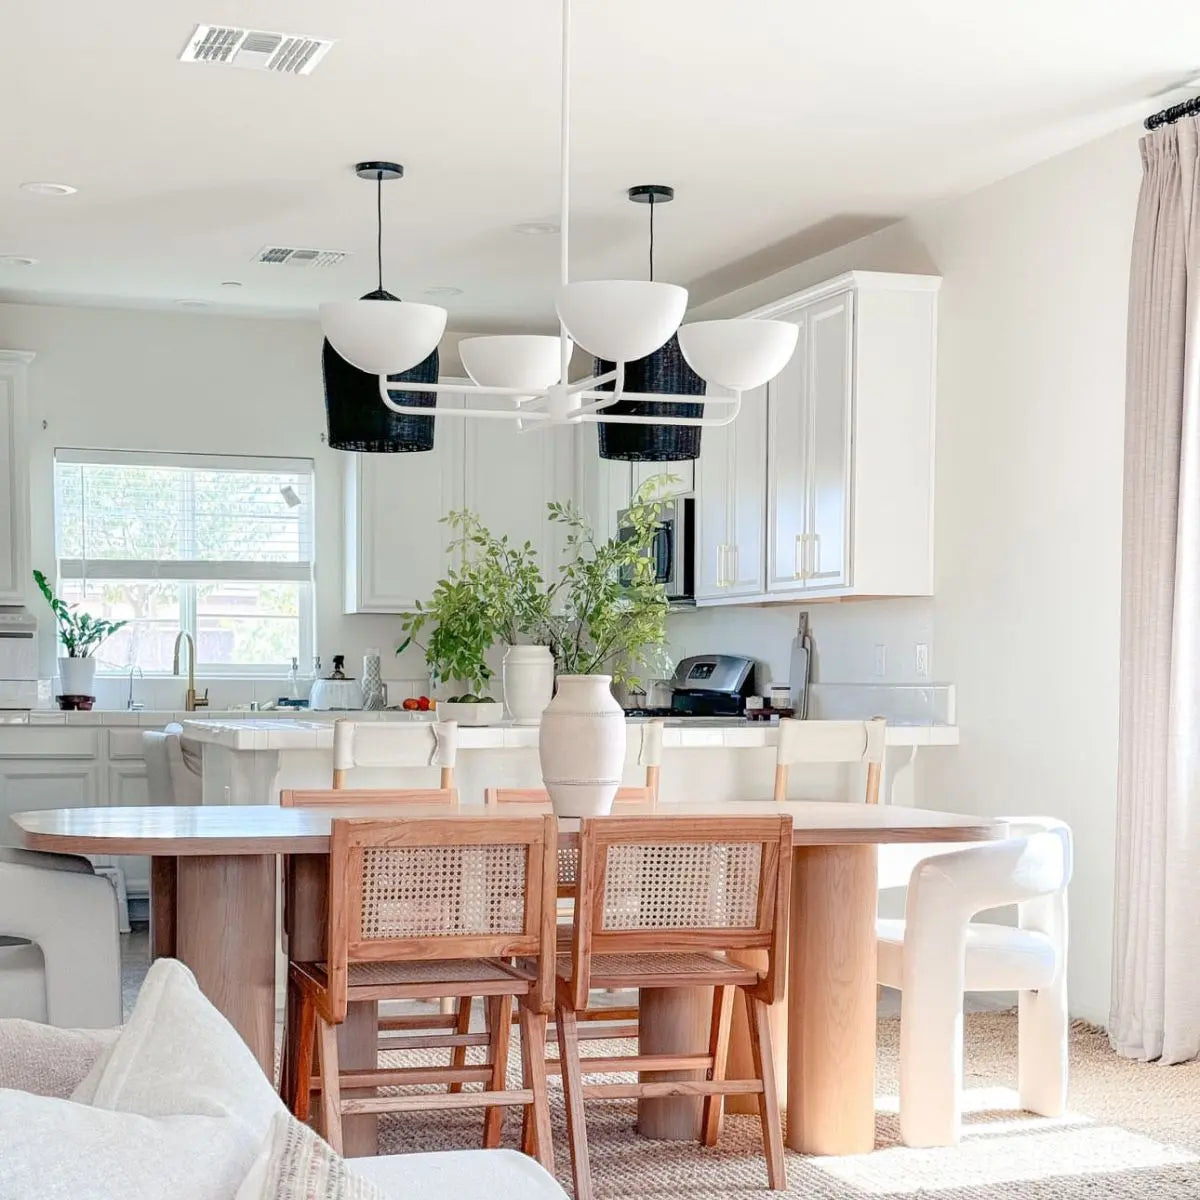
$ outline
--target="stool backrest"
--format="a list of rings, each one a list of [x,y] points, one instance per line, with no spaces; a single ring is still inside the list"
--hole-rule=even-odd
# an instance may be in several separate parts
[[[151,804],[168,805],[199,805],[202,801],[202,788],[201,775],[187,765],[182,746],[182,726],[176,722],[168,725],[161,731],[143,730],[141,737]]]
[[[280,807],[359,806],[412,805],[458,807],[458,794],[455,788],[413,789],[287,789],[280,792]]]
[[[346,772],[358,767],[392,769],[440,767],[440,787],[452,788],[456,760],[458,728],[457,722],[377,721],[369,722],[340,719],[334,723],[333,769],[332,786],[337,789],[346,787]]]
[[[867,721],[813,720],[799,720],[784,718],[779,721],[777,760],[774,793],[775,801],[786,801],[790,766],[797,763],[867,763],[867,775],[864,801],[871,804],[878,803],[881,769],[885,749],[886,721],[882,718],[873,718]]]
[[[773,1002],[782,971],[791,875],[792,823],[791,816],[711,817],[610,816],[582,820],[579,837],[578,897],[575,907],[570,980],[577,1007],[586,1007],[593,955],[682,954],[699,951],[766,949],[768,960],[761,998]]]
[[[555,855],[558,828],[552,814],[536,816],[426,818],[383,820],[369,818],[339,819],[331,822],[327,964],[334,1011],[345,1015],[350,963],[525,958],[536,959],[539,965],[538,1001],[544,1010],[551,1004],[555,962]]]

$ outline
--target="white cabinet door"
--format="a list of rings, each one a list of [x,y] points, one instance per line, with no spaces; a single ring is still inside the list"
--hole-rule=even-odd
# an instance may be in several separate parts
[[[112,807],[144,806],[149,803],[148,785],[145,764],[142,760],[110,761],[107,765],[107,788],[104,803]],[[148,856],[133,856],[123,855],[100,860],[119,866],[125,873],[127,891],[131,894],[140,896],[149,894],[150,860]]]
[[[814,303],[785,318],[801,325],[797,350],[787,367],[768,387],[768,547],[767,590],[791,591],[846,587],[848,582],[853,326],[851,293],[844,292]]]
[[[848,525],[849,521],[853,333],[851,293],[844,293],[812,306],[807,312],[807,517],[805,525],[808,557],[805,588],[842,587],[848,583]]]
[[[700,459],[696,463],[697,518],[696,545],[697,563],[696,600],[719,600],[761,593],[764,589],[764,472],[766,464],[766,387],[744,395],[740,412],[732,424],[703,430]]]
[[[557,564],[562,541],[562,526],[549,521],[546,508],[551,501],[565,502],[573,496],[575,439],[571,430],[563,428],[519,432],[516,421],[468,420],[465,431],[465,507],[476,513],[495,536],[507,535],[513,544],[531,543],[538,555],[544,578],[549,578]]]
[[[0,350],[0,604],[23,604],[29,576],[29,536],[27,450],[25,443],[25,419],[26,415],[25,376],[32,353]]]
[[[0,763],[0,825],[6,826],[8,817],[17,812],[60,808],[91,807],[97,803],[100,770],[95,759],[64,760],[63,759],[9,759]]]
[[[808,322],[806,310],[802,310],[784,317],[800,326],[797,349],[786,367],[767,387],[768,434],[767,479],[767,590],[772,591],[790,591],[802,588],[807,567],[808,499],[808,476],[807,463],[809,451],[807,393],[808,365]]]
[[[345,519],[346,584],[345,611],[349,613],[394,613],[410,611],[417,600],[427,600],[449,565],[446,550],[451,534],[440,519],[449,511],[463,507],[463,419],[438,420],[433,451],[415,453],[350,455],[346,464]],[[444,393],[438,396],[438,407],[461,406],[461,397]]]

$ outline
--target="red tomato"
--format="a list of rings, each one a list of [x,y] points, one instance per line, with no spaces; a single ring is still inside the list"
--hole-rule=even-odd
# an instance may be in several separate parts
[[[422,696],[417,699],[417,706],[420,711],[429,711],[431,707],[431,702],[429,698],[425,696]]]
[[[412,698],[408,698],[403,701],[402,708],[407,711],[417,711],[420,707],[419,700]]]

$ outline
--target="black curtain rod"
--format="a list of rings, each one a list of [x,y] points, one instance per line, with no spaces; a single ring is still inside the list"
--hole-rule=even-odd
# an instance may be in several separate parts
[[[1144,127],[1148,130],[1152,131],[1161,126],[1173,123],[1185,117],[1200,115],[1200,96],[1188,100],[1172,106],[1148,117],[1144,122]]]

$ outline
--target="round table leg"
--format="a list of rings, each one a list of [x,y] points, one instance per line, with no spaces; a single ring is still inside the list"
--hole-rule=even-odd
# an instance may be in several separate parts
[[[269,1077],[274,1080],[276,928],[276,860],[274,855],[234,855],[230,856],[182,856],[177,859],[176,892],[176,956],[192,970],[202,991],[243,1037]]]
[[[875,1147],[874,1093],[876,1050],[876,962],[875,919],[877,900],[875,845],[802,846],[795,851],[789,935],[788,1008],[788,1096],[787,1147],[806,1154],[833,1155],[867,1153]]]
[[[643,1054],[707,1054],[712,1014],[713,988],[680,988],[676,989],[641,989],[639,996],[639,1052]],[[675,1097],[638,1100],[637,1132],[644,1137],[669,1140],[696,1140],[700,1135],[702,1101],[701,1097]],[[703,1079],[704,1071],[641,1072],[641,1080]]]

